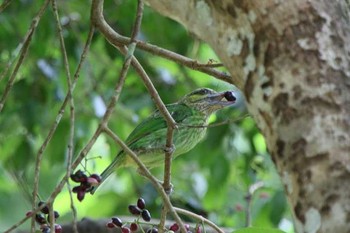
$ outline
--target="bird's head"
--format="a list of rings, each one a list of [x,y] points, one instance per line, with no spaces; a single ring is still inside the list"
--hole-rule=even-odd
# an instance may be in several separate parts
[[[232,105],[236,102],[236,98],[233,92],[232,91],[218,92],[215,91],[208,88],[200,88],[202,89],[197,89],[183,97],[179,102],[187,105],[191,107],[208,115],[224,107]]]

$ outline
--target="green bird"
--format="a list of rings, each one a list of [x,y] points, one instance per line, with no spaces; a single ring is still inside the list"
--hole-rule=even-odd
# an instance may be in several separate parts
[[[200,88],[186,95],[176,103],[165,106],[177,124],[178,128],[174,130],[173,137],[173,142],[175,149],[172,156],[175,158],[179,155],[187,152],[192,149],[195,145],[203,139],[205,135],[209,118],[212,113],[227,106],[233,105],[237,99],[232,91],[216,92],[208,88]],[[164,164],[164,153],[166,141],[167,129],[167,124],[164,118],[160,112],[157,110],[138,125],[131,133],[126,140],[126,144],[137,154],[146,167],[151,168]],[[120,167],[137,167],[136,163],[124,151],[120,151],[109,166],[101,173],[101,180],[98,185],[92,187],[91,194],[95,192],[98,186],[106,180],[114,171]]]

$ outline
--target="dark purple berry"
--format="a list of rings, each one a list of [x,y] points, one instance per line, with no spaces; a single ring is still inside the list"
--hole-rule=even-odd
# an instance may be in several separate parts
[[[47,214],[49,213],[49,209],[45,204],[45,202],[41,201],[38,203],[38,207],[43,206],[41,205],[45,205],[41,210],[42,213]]]
[[[85,195],[85,191],[79,191],[77,194],[77,198],[80,202],[84,199]]]
[[[188,232],[190,228],[189,224],[184,224],[185,229],[186,229]]]
[[[72,191],[73,193],[77,193],[82,190],[80,186],[76,186],[74,187],[73,187]]]
[[[129,228],[127,227],[122,227],[121,230],[122,233],[130,233],[131,232]]]
[[[88,192],[86,191],[92,187],[92,185],[90,183],[86,182],[81,182],[80,187],[80,188],[86,192]]]
[[[59,218],[60,215],[59,214],[57,211],[54,211],[54,218],[55,220]],[[47,221],[50,222],[50,215],[47,216]]]
[[[90,174],[90,178],[92,178],[96,179],[98,183],[100,183],[102,179],[100,175],[96,174],[92,174],[91,176]]]
[[[55,224],[55,233],[61,233],[62,232],[62,228],[61,225],[57,224]]]
[[[147,230],[147,233],[158,233],[158,229],[156,228],[151,228]]]
[[[149,211],[146,209],[142,210],[142,211],[141,215],[143,220],[147,222],[149,222],[151,220],[151,216]]]
[[[143,210],[144,208],[145,210],[145,202],[143,198],[139,198],[137,201],[137,207]]]
[[[135,223],[131,223],[130,225],[130,229],[133,233],[134,232],[138,230],[138,225]]]
[[[236,101],[236,97],[234,95],[232,91],[227,91],[226,93],[225,91],[224,97],[225,97],[227,101]]]
[[[44,233],[50,233],[51,231],[49,226],[44,226],[41,228],[41,232]]]
[[[121,219],[117,217],[113,217],[112,220],[112,221],[116,226],[121,227],[122,225],[122,220]]]
[[[60,217],[59,213],[56,211],[54,211],[54,218],[57,219]]]
[[[37,223],[41,224],[45,224],[47,222],[45,218],[44,214],[36,214],[35,219]]]
[[[106,224],[107,228],[115,228],[116,226],[113,222],[109,222]]]
[[[80,170],[79,170],[73,174],[71,174],[70,178],[75,182],[86,182],[87,178],[87,176]]]
[[[174,232],[178,231],[179,229],[179,225],[176,223],[174,223],[174,224],[170,226],[169,230],[173,231]]]
[[[141,210],[135,205],[129,205],[128,208],[130,213],[137,216],[141,214]]]

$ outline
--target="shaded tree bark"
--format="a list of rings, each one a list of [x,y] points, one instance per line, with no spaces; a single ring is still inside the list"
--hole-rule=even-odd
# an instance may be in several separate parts
[[[343,0],[331,1],[322,0],[270,1],[237,0],[233,1],[225,0],[145,0],[149,5],[161,13],[178,21],[194,34],[211,45],[233,76],[232,82],[245,93],[248,108],[266,139],[268,148],[275,163],[285,187],[295,219],[296,232],[350,232],[350,63],[350,9],[348,1]]]

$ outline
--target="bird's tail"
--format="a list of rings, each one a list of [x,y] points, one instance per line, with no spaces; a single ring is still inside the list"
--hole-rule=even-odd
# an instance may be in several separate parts
[[[93,186],[90,192],[92,194],[96,193],[95,192],[102,183],[114,172],[115,172],[116,169],[121,166],[124,160],[124,156],[125,158],[123,151],[122,151],[117,154],[117,155],[111,163],[101,174],[101,180],[98,185]]]

